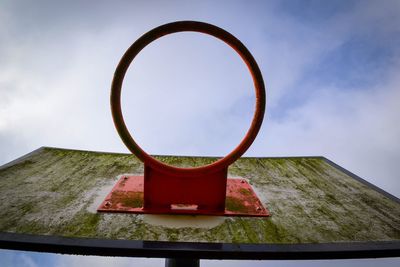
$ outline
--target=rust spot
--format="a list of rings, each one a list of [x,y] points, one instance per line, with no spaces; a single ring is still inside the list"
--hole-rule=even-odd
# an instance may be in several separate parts
[[[226,204],[226,209],[233,212],[244,212],[248,211],[248,207],[245,206],[241,200],[241,199],[233,197],[227,196],[226,199],[225,206]]]
[[[245,188],[240,188],[239,190],[239,194],[240,193],[245,196],[251,196],[252,194],[253,193],[249,190]]]
[[[143,192],[132,192],[116,191],[112,193],[111,198],[111,203],[117,203],[110,206],[113,208],[117,208],[118,203],[121,207],[119,208],[141,208],[143,205]]]

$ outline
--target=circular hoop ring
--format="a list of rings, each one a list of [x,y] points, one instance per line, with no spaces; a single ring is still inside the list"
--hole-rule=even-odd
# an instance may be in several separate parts
[[[115,126],[122,140],[129,150],[148,166],[162,172],[174,175],[203,175],[221,170],[227,167],[243,155],[253,142],[258,133],[262,123],[265,111],[266,96],[264,84],[261,72],[254,58],[245,46],[236,38],[228,32],[216,26],[207,23],[192,21],[178,21],[159,26],[148,32],[142,36],[130,46],[121,59],[114,74],[111,90],[111,99],[110,97],[112,115]],[[197,32],[213,36],[223,41],[236,51],[246,64],[251,74],[255,88],[256,100],[255,111],[251,125],[245,136],[238,146],[226,156],[210,164],[199,167],[189,168],[182,168],[171,166],[157,160],[145,152],[134,140],[130,134],[124,122],[121,107],[121,89],[124,77],[132,61],[143,48],[160,37],[170,34],[187,31]]]

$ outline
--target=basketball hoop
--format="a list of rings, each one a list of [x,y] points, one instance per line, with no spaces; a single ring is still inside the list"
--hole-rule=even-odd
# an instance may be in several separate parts
[[[265,112],[265,88],[261,72],[254,58],[245,46],[235,37],[223,29],[207,23],[192,21],[179,21],[160,26],[146,33],[130,46],[121,59],[115,71],[111,89],[111,105],[112,115],[116,129],[127,148],[145,164],[144,185],[144,209],[150,211],[163,211],[171,209],[181,213],[183,209],[172,209],[171,207],[182,205],[196,206],[196,213],[204,213],[200,211],[223,211],[225,207],[225,200],[227,181],[227,174],[228,166],[240,158],[251,145],[259,132]],[[121,108],[121,90],[124,78],[129,66],[142,49],[155,40],[169,34],[188,31],[211,35],[231,46],[239,55],[247,65],[254,83],[256,100],[255,110],[251,125],[245,136],[236,148],[224,157],[208,165],[190,168],[181,168],[165,164],[145,152],[134,140],[128,130],[124,121]],[[207,190],[207,196],[194,196],[199,189]]]

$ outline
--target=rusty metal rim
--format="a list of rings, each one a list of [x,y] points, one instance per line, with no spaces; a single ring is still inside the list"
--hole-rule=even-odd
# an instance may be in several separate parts
[[[228,32],[216,26],[206,23],[194,21],[178,21],[159,26],[151,30],[142,36],[130,46],[121,59],[114,74],[111,89],[111,99],[110,97],[112,115],[115,126],[121,138],[128,149],[147,165],[160,171],[176,175],[202,175],[220,170],[227,167],[243,155],[253,142],[259,131],[264,117],[266,97],[265,94],[265,88],[261,72],[254,58],[245,46],[236,38]],[[186,31],[197,32],[213,36],[223,41],[236,51],[246,64],[252,77],[256,94],[256,100],[255,111],[251,125],[245,136],[236,148],[224,157],[208,165],[191,168],[181,168],[169,165],[157,160],[145,152],[134,140],[130,134],[124,122],[121,107],[121,90],[124,77],[128,68],[133,60],[142,49],[152,42],[163,36],[174,33]]]

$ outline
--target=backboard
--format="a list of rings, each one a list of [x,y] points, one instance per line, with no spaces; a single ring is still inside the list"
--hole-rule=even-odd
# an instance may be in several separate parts
[[[271,217],[231,217],[191,215],[160,215],[113,213],[100,213],[96,210],[117,180],[124,175],[143,175],[143,163],[130,154],[118,154],[43,147],[5,165],[0,168],[0,248],[92,255],[98,255],[183,258],[189,257],[209,259],[310,259],[400,256],[400,200],[367,182],[323,157],[245,158],[241,158],[229,167],[229,176],[244,179],[250,183],[263,204],[272,213]],[[158,156],[166,163],[181,166],[199,166],[212,162],[216,158],[196,157]]]

